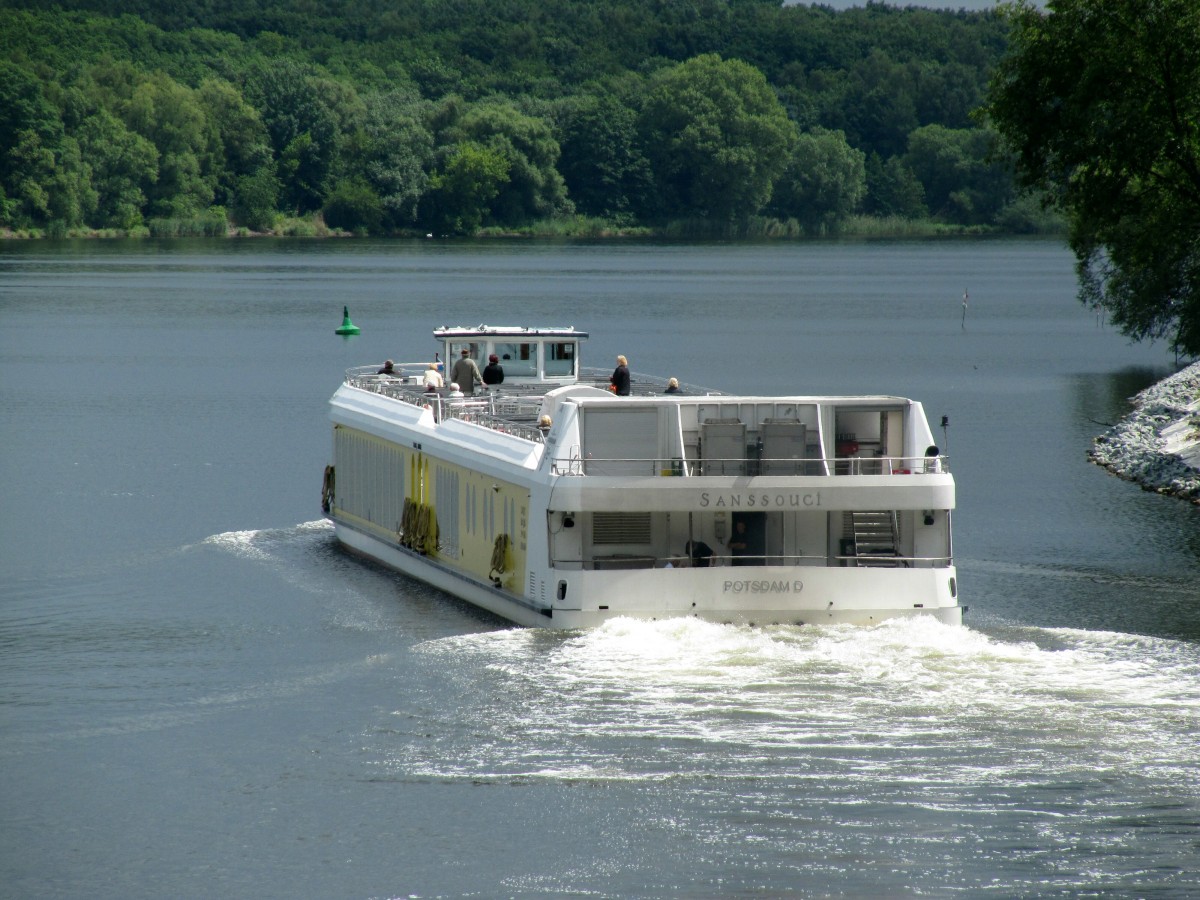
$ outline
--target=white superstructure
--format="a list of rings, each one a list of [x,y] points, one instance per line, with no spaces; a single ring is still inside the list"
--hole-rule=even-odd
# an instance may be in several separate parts
[[[931,615],[951,624],[961,622],[951,538],[955,485],[919,402],[892,396],[732,396],[686,387],[679,393],[663,393],[667,382],[634,374],[631,396],[613,396],[606,376],[579,369],[579,344],[588,336],[571,328],[438,328],[439,357],[451,365],[465,347],[481,369],[494,353],[505,370],[504,383],[460,399],[423,387],[428,362],[396,365],[394,375],[376,374],[377,366],[350,371],[332,399],[333,462],[326,472],[325,506],[339,540],[351,549],[525,626],[584,628],[615,616],[650,618],[689,616],[732,623],[873,623],[896,616]]]

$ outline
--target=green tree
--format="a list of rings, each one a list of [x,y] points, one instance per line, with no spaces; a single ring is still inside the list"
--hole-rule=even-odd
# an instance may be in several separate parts
[[[275,222],[279,198],[281,194],[281,186],[271,167],[266,166],[251,174],[243,176],[237,180],[235,191],[235,200],[231,208],[232,218],[238,224],[255,231],[268,231]]]
[[[995,150],[996,134],[981,128],[953,129],[938,125],[928,125],[913,131],[909,138],[909,149],[903,160],[922,183],[927,204],[933,215],[958,224],[990,224],[1013,197],[1013,186],[1008,159]]]
[[[199,86],[197,99],[204,111],[207,126],[210,158],[208,165],[212,173],[215,193],[214,202],[230,207],[238,206],[238,185],[242,179],[255,176],[264,171],[273,171],[274,164],[269,139],[260,115],[233,85],[221,79],[207,78]]]
[[[914,87],[906,67],[892,59],[886,51],[876,47],[865,59],[855,63],[835,80],[836,88],[825,94],[822,121],[844,131],[854,146],[886,156],[895,155],[904,151],[908,133],[919,125]]]
[[[866,167],[867,197],[865,205],[867,210],[876,215],[886,217],[894,216],[907,219],[919,219],[928,215],[922,183],[900,157],[882,158],[878,153],[868,155]]]
[[[281,181],[283,202],[296,212],[309,212],[321,208],[338,160],[339,145],[345,120],[353,111],[343,104],[357,98],[347,97],[343,86],[319,75],[309,67],[286,57],[258,67],[247,80],[246,94],[264,121],[277,161],[277,173]]]
[[[362,124],[345,141],[343,147],[343,168],[348,178],[366,183],[379,200],[382,215],[379,224],[394,228],[410,226],[415,223],[419,201],[429,187],[429,170],[433,164],[433,139],[423,119],[420,99],[402,90],[371,94],[364,98],[365,114]]]
[[[662,203],[660,214],[707,217],[720,222],[732,222],[757,213],[770,198],[774,182],[786,166],[796,139],[795,129],[762,73],[748,64],[708,53],[655,74],[641,114],[640,129]]]
[[[843,132],[818,128],[800,135],[787,168],[776,184],[770,207],[772,212],[782,217],[793,217],[810,233],[835,232],[840,222],[858,209],[866,193],[865,153],[849,146]]]
[[[148,191],[158,179],[158,153],[150,141],[127,128],[122,121],[104,109],[98,109],[81,123],[78,136],[81,153],[92,170],[91,184],[96,193],[96,225],[127,229],[143,224]]]
[[[1045,190],[1047,202],[1064,211],[1081,281],[1080,300],[1104,309],[1125,334],[1134,339],[1168,337],[1179,352],[1200,355],[1200,5],[1193,0],[1056,0],[1046,12],[1023,0],[1009,11],[1013,27],[1011,48],[990,84],[986,114],[1015,153],[1022,182]]]
[[[478,230],[491,209],[491,205],[508,178],[508,162],[501,154],[474,142],[466,142],[451,150],[441,170],[431,178],[431,188],[423,204],[426,211],[423,218],[437,234],[471,234]]]
[[[484,148],[504,162],[506,178],[497,184],[497,193],[489,202],[487,220],[500,225],[520,225],[572,211],[562,176],[557,170],[560,148],[549,122],[543,118],[525,114],[507,100],[491,100],[477,104],[464,104],[457,98],[450,98],[435,117],[438,143],[458,149],[463,143]]]
[[[81,214],[78,195],[73,198],[61,195],[69,186],[64,169],[64,155],[68,148],[59,111],[46,96],[41,81],[26,70],[7,62],[0,61],[0,198],[0,222],[21,227],[40,226],[58,218],[68,225],[78,224]]]
[[[193,216],[210,206],[213,200],[215,178],[208,138],[208,122],[203,108],[197,101],[196,91],[176,82],[164,72],[159,71],[141,79],[123,105],[123,117],[128,127],[151,142],[157,150],[159,175],[149,193],[151,214],[159,216]]]
[[[636,110],[612,92],[581,95],[568,103],[561,119],[561,156],[558,167],[577,210],[588,215],[607,217],[628,216],[636,210],[646,208],[652,187],[650,166],[638,143]]]
[[[384,220],[384,204],[371,185],[361,178],[347,178],[339,181],[330,193],[323,208],[324,221],[332,227],[351,231],[378,232]]]

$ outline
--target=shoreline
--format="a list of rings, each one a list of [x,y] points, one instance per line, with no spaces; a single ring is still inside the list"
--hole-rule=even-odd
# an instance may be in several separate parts
[[[1088,458],[1119,477],[1139,484],[1144,490],[1179,498],[1200,506],[1200,362],[1195,362],[1133,397],[1134,409],[1113,427],[1095,439]]]

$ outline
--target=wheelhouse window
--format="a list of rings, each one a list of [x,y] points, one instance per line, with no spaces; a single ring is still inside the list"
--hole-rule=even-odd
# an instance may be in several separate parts
[[[499,363],[504,370],[506,376],[536,376],[538,364],[538,344],[534,342],[495,342],[493,351],[499,358]]]
[[[575,342],[555,342],[546,344],[547,351],[545,365],[545,376],[570,376],[575,374],[576,346]]]
[[[469,356],[480,365],[481,344],[478,342],[468,342],[456,341],[449,344],[449,355],[448,366],[452,366],[455,361],[460,358],[461,352],[465,347],[469,352]]]

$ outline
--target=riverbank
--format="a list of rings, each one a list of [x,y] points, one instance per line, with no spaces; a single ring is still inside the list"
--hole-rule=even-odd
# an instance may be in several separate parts
[[[1146,490],[1177,497],[1200,505],[1200,361],[1139,393],[1134,399],[1134,410],[1119,423],[1097,438],[1090,453],[1091,460],[1121,477],[1139,484]]]
[[[1048,215],[1036,221],[1028,218],[997,225],[964,225],[925,219],[856,215],[815,231],[805,229],[794,219],[782,220],[758,216],[739,223],[723,223],[700,219],[685,219],[650,225],[577,215],[537,221],[521,228],[484,226],[472,235],[437,235],[443,237],[510,238],[647,238],[677,240],[742,240],[837,238],[924,238],[1063,236],[1065,232],[1060,220]],[[222,216],[201,215],[190,219],[156,219],[129,229],[76,227],[22,228],[0,227],[0,240],[23,240],[180,238],[185,237],[228,238],[281,237],[316,238],[382,237],[404,239],[435,237],[429,233],[413,229],[377,234],[345,230],[329,226],[320,214],[296,217],[279,216],[270,227],[258,231],[232,224]]]

